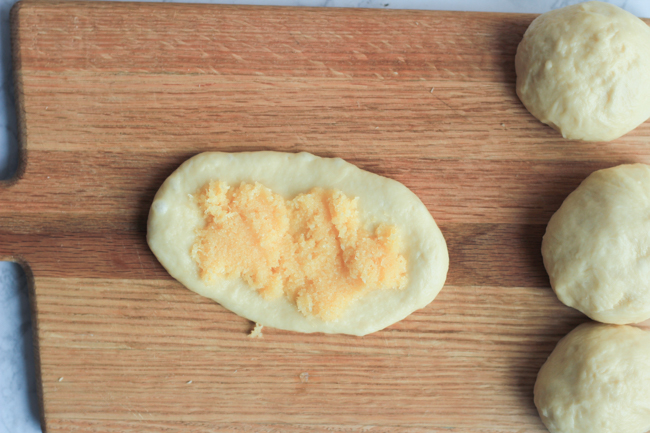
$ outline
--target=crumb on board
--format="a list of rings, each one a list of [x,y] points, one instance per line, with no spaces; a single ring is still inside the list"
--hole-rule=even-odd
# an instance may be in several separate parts
[[[190,380],[185,383],[187,384],[192,384],[192,382],[194,381]]]
[[[63,381],[63,377],[60,377],[58,380],[58,382],[62,382]]]
[[[262,338],[263,336],[262,332],[263,326],[263,325],[259,323],[255,323],[254,327],[249,334],[249,338]]]
[[[302,383],[307,383],[309,380],[309,374],[308,372],[304,372],[299,375],[299,376]]]

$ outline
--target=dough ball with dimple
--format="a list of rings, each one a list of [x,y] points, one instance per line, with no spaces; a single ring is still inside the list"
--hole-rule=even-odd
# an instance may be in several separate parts
[[[650,117],[650,27],[633,15],[613,5],[596,1],[592,1],[559,9],[543,14],[532,22],[518,47],[515,61],[517,77],[517,94],[527,109],[542,122],[558,130],[565,138],[589,141],[611,141],[631,131]]]
[[[588,323],[579,326],[560,341],[539,372],[534,390],[534,401],[543,422],[551,433],[645,433],[650,431],[650,332],[631,326],[623,326]]]
[[[554,291],[563,303],[581,311],[593,319],[601,322],[619,324],[638,323],[650,318],[650,166],[643,164],[629,164],[596,171],[586,178],[577,189],[570,194],[550,220],[542,244],[542,256]]]

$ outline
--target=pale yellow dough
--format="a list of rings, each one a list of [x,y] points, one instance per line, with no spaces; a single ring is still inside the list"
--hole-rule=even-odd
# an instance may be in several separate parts
[[[364,171],[338,158],[322,158],[306,153],[255,152],[229,153],[212,152],[198,155],[185,162],[163,183],[155,197],[149,215],[147,239],[151,249],[170,274],[191,290],[216,301],[235,313],[261,325],[302,332],[342,333],[356,335],[363,335],[380,330],[402,319],[433,301],[445,282],[449,261],[445,240],[428,210],[412,192],[399,182]],[[288,199],[317,187],[325,189],[339,190],[351,197],[358,197],[361,216],[369,230],[380,223],[398,226],[404,245],[408,282],[405,289],[373,291],[351,304],[337,320],[325,321],[315,317],[307,317],[284,297],[267,300],[240,279],[222,279],[213,283],[207,283],[200,278],[198,266],[191,256],[191,251],[196,238],[196,231],[205,224],[204,217],[192,195],[209,182],[216,180],[232,185],[257,182]]]
[[[610,141],[628,133],[650,117],[650,28],[642,21],[633,15],[611,4],[595,1],[591,1],[548,12],[535,19],[527,30],[518,48],[515,61],[517,80],[517,94],[527,109],[542,122],[560,131],[565,138],[589,141]]]
[[[650,318],[650,166],[643,164],[632,164],[619,166],[594,172],[574,191],[568,196],[549,222],[542,244],[542,254],[551,284],[559,299],[568,306],[578,309],[593,319],[601,322],[620,324],[638,323]]]
[[[650,431],[650,332],[635,327],[587,323],[579,326],[560,341],[539,372],[534,390],[534,401],[543,422],[551,433],[645,433]]]

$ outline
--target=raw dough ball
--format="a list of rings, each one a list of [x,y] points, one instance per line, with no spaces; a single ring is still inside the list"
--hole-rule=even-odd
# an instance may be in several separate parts
[[[591,1],[548,12],[535,19],[527,30],[518,48],[515,61],[517,77],[517,94],[527,109],[542,122],[560,131],[565,138],[592,141],[611,141],[631,131],[650,117],[650,27],[633,15],[615,6],[606,3]]]
[[[618,324],[637,323],[650,318],[650,166],[642,164],[619,166],[594,172],[574,191],[567,197],[561,207],[550,219],[542,244],[542,253],[551,284],[559,299],[565,304],[581,311],[594,320]]]
[[[590,323],[579,326],[560,341],[539,372],[534,390],[534,401],[543,422],[551,433],[645,433],[650,430],[650,332],[631,326],[620,326]]]

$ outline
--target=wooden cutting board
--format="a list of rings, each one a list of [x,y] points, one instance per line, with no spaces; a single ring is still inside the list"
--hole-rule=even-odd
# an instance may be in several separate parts
[[[536,373],[559,339],[587,318],[559,302],[550,289],[539,251],[546,222],[568,193],[593,170],[626,162],[650,162],[650,122],[613,143],[568,142],[532,117],[516,98],[513,60],[518,42],[534,16],[478,13],[218,6],[209,5],[23,1],[14,8],[12,17],[15,71],[24,160],[17,181],[0,188],[0,258],[22,262],[32,279],[32,297],[42,386],[43,420],[47,431],[142,432],[283,431],[544,432],[531,398]],[[434,303],[387,329],[362,338],[336,335],[308,335],[265,328],[262,340],[246,337],[253,324],[188,290],[169,277],[148,248],[145,239],[148,210],[158,186],[185,158],[206,151],[273,150],[342,157],[362,168],[401,181],[424,200],[448,241],[451,263],[447,284]]]

